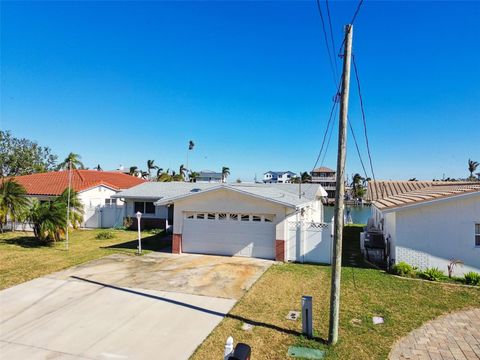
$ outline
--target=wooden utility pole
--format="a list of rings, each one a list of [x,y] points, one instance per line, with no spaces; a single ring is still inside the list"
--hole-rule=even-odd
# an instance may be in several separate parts
[[[329,335],[328,340],[330,345],[334,345],[338,339],[339,312],[340,304],[341,270],[342,250],[342,240],[344,220],[344,209],[345,179],[346,143],[349,91],[352,39],[353,26],[350,24],[345,26],[345,34],[343,64],[343,71],[341,93],[339,123],[338,153],[337,160],[336,190],[334,214],[334,233],[333,244],[332,267],[331,285],[330,308]]]

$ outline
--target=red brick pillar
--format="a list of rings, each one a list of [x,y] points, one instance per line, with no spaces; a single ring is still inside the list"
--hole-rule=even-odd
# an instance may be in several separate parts
[[[172,241],[172,253],[177,254],[181,254],[182,252],[182,234],[173,234]]]
[[[278,261],[285,262],[285,241],[283,240],[276,240],[275,243],[275,260]]]

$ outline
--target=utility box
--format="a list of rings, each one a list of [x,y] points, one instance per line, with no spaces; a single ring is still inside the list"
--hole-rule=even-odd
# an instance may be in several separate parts
[[[251,358],[251,348],[249,345],[242,343],[238,343],[234,350],[233,355],[229,357],[229,360],[250,360]]]
[[[312,308],[312,296],[302,296],[302,333],[308,337],[308,338],[312,338],[313,336],[313,321],[312,317],[313,313]]]

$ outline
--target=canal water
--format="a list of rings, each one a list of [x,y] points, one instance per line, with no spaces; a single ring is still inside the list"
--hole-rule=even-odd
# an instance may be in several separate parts
[[[367,224],[368,220],[371,216],[371,206],[345,206],[345,215],[349,209],[350,215],[354,224]],[[324,206],[324,222],[330,222],[334,214],[334,206]]]

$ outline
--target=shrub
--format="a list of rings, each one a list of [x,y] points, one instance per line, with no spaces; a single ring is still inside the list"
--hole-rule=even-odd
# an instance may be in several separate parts
[[[392,267],[392,273],[400,276],[407,277],[415,277],[416,273],[415,268],[410,265],[407,263],[402,261],[396,264]]]
[[[111,239],[115,237],[115,234],[111,231],[107,231],[108,230],[104,231],[100,231],[95,237],[97,239],[102,240]]]
[[[123,226],[127,229],[131,227],[133,223],[133,218],[131,217],[125,217],[123,221]]]
[[[165,230],[158,228],[154,228],[152,229],[151,229],[147,232],[154,235],[158,234],[160,234]]]
[[[472,272],[470,272],[464,275],[464,280],[466,284],[471,285],[480,285],[480,273]]]
[[[437,268],[427,268],[425,271],[421,272],[421,277],[427,280],[432,281],[438,281],[442,280],[445,276],[443,271],[442,271]]]

